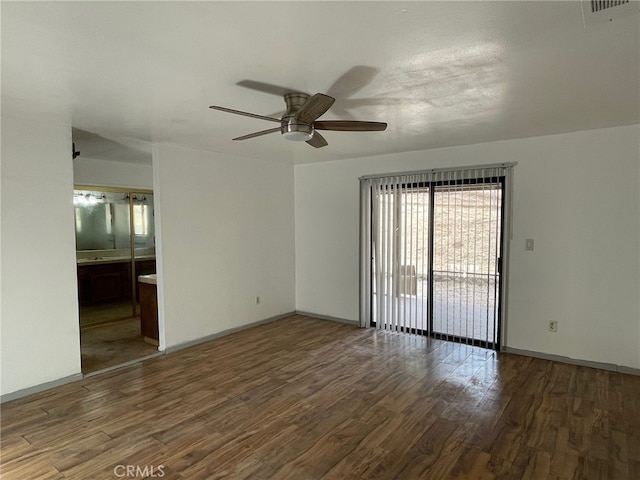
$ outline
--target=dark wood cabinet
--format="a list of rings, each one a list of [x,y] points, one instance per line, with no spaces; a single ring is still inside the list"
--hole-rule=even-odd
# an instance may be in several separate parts
[[[92,301],[97,302],[102,302],[120,300],[123,296],[123,288],[124,282],[122,273],[117,271],[111,272],[105,271],[107,272],[94,273],[91,277],[91,287]]]
[[[90,273],[88,269],[83,266],[78,265],[77,269],[78,289],[79,305],[84,306],[90,303],[90,298],[91,293],[90,284]]]
[[[130,299],[130,268],[127,263],[107,263],[109,264],[89,265],[79,265],[77,268],[78,273],[79,299],[80,306],[87,306],[105,302],[122,301]]]
[[[131,262],[120,262],[77,265],[79,302],[80,306],[86,306],[109,302],[118,302],[131,300],[132,291],[131,276]],[[136,276],[156,273],[155,260],[147,260],[136,261]],[[139,299],[139,287],[136,279],[136,295]]]
[[[159,338],[158,325],[157,300],[157,288],[155,284],[138,282],[139,286],[140,300],[141,326],[141,333],[147,340],[151,340],[151,343],[157,344]]]
[[[156,273],[156,264],[155,260],[140,260],[136,261],[135,272],[136,276],[136,298],[141,302],[141,294],[139,288],[139,283],[137,279],[140,275],[145,275],[152,274]]]

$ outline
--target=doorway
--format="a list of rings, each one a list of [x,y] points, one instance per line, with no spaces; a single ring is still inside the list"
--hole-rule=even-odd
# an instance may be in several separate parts
[[[83,373],[91,373],[157,353],[157,339],[143,336],[141,326],[140,281],[154,283],[156,270],[153,194],[151,190],[87,186],[75,185],[73,196],[75,215],[76,251],[81,340],[81,361]],[[157,333],[157,316],[155,329]]]
[[[415,334],[493,349],[500,349],[504,301],[503,265],[508,249],[505,245],[505,227],[507,172],[505,167],[468,170],[439,171],[362,179],[361,226],[362,230],[361,324],[382,329]]]

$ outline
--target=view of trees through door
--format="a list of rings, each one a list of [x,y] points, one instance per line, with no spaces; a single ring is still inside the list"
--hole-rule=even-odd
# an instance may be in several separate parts
[[[372,188],[372,233],[371,237],[372,275],[371,315],[373,324],[381,328],[429,335],[435,337],[492,348],[499,346],[500,294],[500,274],[503,203],[503,178],[496,177],[446,181],[385,184]]]

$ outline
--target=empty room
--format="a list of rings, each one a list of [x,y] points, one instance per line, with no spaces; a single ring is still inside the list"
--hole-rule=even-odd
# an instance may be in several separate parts
[[[640,470],[640,1],[354,1],[238,1],[26,2],[1,1],[0,474],[3,479],[377,479],[636,479]]]

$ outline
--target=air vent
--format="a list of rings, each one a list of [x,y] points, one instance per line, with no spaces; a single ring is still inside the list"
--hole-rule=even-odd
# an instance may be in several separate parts
[[[613,8],[624,4],[628,4],[630,0],[590,0],[591,8],[591,12],[594,13],[602,11],[606,9]]]
[[[640,2],[628,0],[582,0],[582,10],[584,23],[585,27],[595,23],[609,22],[619,18],[640,14]]]

